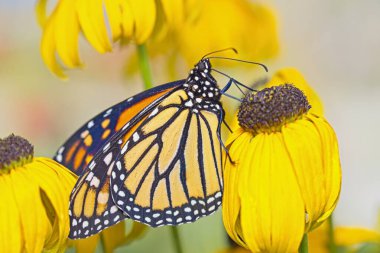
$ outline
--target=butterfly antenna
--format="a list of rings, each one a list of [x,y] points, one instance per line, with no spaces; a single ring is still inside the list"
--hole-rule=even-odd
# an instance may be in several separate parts
[[[214,51],[207,54],[202,57],[201,59],[203,59],[208,56],[216,53],[226,51],[231,50],[236,54],[238,54],[238,52],[235,48],[231,47],[227,48],[226,48]]]
[[[251,91],[257,91],[257,90],[250,88],[252,87],[247,86],[240,82],[228,75],[216,69],[212,68],[212,70],[228,78],[238,87],[239,85],[242,86],[247,89]]]
[[[264,68],[265,71],[268,72],[268,68],[264,64],[256,62],[243,60],[232,58],[227,57],[211,56],[213,57],[209,57],[209,59],[222,59],[235,61],[247,63],[252,64],[258,65]]]

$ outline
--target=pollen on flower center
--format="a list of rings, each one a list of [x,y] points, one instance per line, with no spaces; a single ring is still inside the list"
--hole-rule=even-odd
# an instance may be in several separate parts
[[[306,97],[301,90],[290,84],[285,84],[285,85],[270,87],[254,93],[247,93],[240,106],[238,113],[238,118],[240,126],[246,130],[254,133],[279,131],[284,124],[291,122],[297,119],[307,112],[311,107]]]
[[[16,167],[21,166],[32,161],[34,148],[27,140],[19,136],[13,134],[3,139],[0,139],[0,174],[9,172],[9,170]]]

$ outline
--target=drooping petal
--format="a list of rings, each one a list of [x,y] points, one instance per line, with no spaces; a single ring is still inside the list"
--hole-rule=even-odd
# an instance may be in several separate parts
[[[245,158],[240,162],[241,169],[239,193],[242,199],[241,204],[241,221],[243,236],[250,249],[254,252],[264,251],[285,253],[288,252],[296,252],[303,236],[304,230],[305,216],[304,205],[298,184],[293,169],[291,162],[285,150],[283,141],[280,133],[273,133],[271,134],[260,134],[251,139],[250,143],[246,148],[247,152],[241,156]]]
[[[38,24],[42,27],[44,27],[47,20],[46,10],[47,0],[38,0],[36,4],[35,11],[36,9],[36,16]]]
[[[100,238],[100,234],[95,234],[97,235],[94,235],[84,239],[73,240],[69,240],[68,246],[76,247],[75,248],[76,253],[94,253],[98,244],[98,242]]]
[[[132,228],[128,234],[125,238],[123,242],[123,244],[127,244],[134,240],[135,240],[143,235],[148,227],[144,224],[137,222],[133,222]]]
[[[112,36],[112,40],[115,41],[121,38],[122,34],[122,31],[126,28],[122,26],[122,10],[125,9],[121,7],[121,4],[125,1],[113,0],[104,0],[104,3],[107,15],[107,19],[110,27]]]
[[[151,34],[153,30],[155,24],[156,16],[156,5],[154,0],[128,0],[130,9],[133,13],[134,21],[134,39],[137,44],[143,44],[148,38]]]
[[[9,176],[0,176],[0,190],[2,198],[0,202],[0,252],[7,252],[12,249],[16,252],[22,252],[24,239],[22,233],[22,228],[21,215],[15,199],[13,191],[12,182]]]
[[[238,171],[240,168],[231,163],[229,160],[226,160],[226,164],[224,170],[224,178],[223,205],[223,220],[225,228],[227,232],[234,241],[238,243],[243,247],[247,247],[246,243],[241,239],[240,219],[240,199],[238,195],[238,191],[239,179],[237,178],[239,174]],[[229,153],[234,155],[233,156],[231,159],[235,159],[233,157],[240,157],[245,148],[248,144],[249,140],[248,138],[238,138],[243,132],[241,129],[240,133],[234,132],[235,134],[234,136],[230,136],[227,143],[235,142],[230,148],[228,143],[226,147],[229,147]],[[227,156],[225,159],[229,159]]]
[[[23,239],[22,247],[24,252],[40,252],[44,248],[45,240],[50,237],[49,230],[51,234],[51,228],[53,225],[48,218],[46,212],[39,195],[39,185],[29,176],[35,171],[29,171],[33,169],[28,166],[16,168],[18,170],[12,170],[9,175],[11,183],[12,195],[16,203],[18,211],[14,213],[21,216],[19,225],[21,228],[20,232]]]
[[[54,222],[53,233],[49,240],[46,243],[45,248],[48,249],[52,248],[54,249],[65,244],[69,231],[69,225],[68,206],[70,193],[76,181],[76,176],[70,171],[54,161],[50,159],[40,158],[35,158],[33,163],[27,165],[34,171],[29,176],[31,180],[32,180],[38,184],[40,188],[46,196],[54,209]],[[57,187],[58,184],[61,187]]]
[[[82,66],[79,57],[78,50],[79,26],[76,12],[73,6],[75,4],[75,0],[65,0],[59,5],[52,15],[51,19],[53,19],[51,29],[54,29],[53,33],[54,35],[54,42],[56,47],[57,53],[62,60],[65,65],[71,68]]]
[[[76,9],[76,13],[78,17],[82,30],[85,36],[90,43],[98,52],[103,53],[113,50],[109,40],[105,23],[104,13],[103,8],[103,0],[90,0],[92,1],[84,0],[75,0],[71,5],[71,9]]]
[[[326,202],[324,208],[324,213],[318,220],[316,226],[317,226],[327,218],[331,215],[336,206],[338,201],[341,188],[341,177],[342,177],[338,145],[337,138],[333,129],[330,125],[324,118],[313,115],[315,117],[312,118],[320,136],[321,141],[323,156],[323,165],[325,176],[325,184],[326,192],[325,190],[326,197],[325,195]]]
[[[104,252],[107,253],[112,253],[116,248],[122,244],[125,237],[125,222],[123,221],[115,225],[104,230],[101,235],[101,239],[103,244]]]
[[[315,221],[321,217],[324,213],[324,208],[327,201],[326,196],[326,176],[323,161],[328,157],[323,157],[323,151],[324,147],[318,132],[313,122],[306,119],[301,119],[294,122],[283,126],[282,131],[286,150],[291,161],[298,181],[305,206],[308,216],[307,220],[311,221]],[[311,222],[308,222],[306,230],[310,230]]]
[[[72,68],[81,66],[78,50],[79,26],[75,11],[75,9],[71,6],[76,1],[72,0],[66,0],[57,6],[45,24],[41,42],[41,54],[45,63],[53,73],[62,78],[67,78],[63,72],[61,67],[57,61],[56,56],[56,52],[65,65]]]

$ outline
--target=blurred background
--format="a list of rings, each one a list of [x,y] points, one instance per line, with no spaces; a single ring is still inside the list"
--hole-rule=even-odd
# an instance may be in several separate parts
[[[356,1],[352,0],[340,1],[300,1],[273,0],[269,3],[276,12],[280,37],[280,56],[275,60],[264,62],[270,68],[269,77],[278,69],[291,66],[299,69],[321,97],[324,103],[326,117],[335,129],[339,139],[343,174],[343,184],[340,200],[335,213],[335,221],[340,225],[362,226],[372,228],[377,228],[380,206],[380,115],[380,33],[378,27],[380,23],[380,0]],[[142,90],[143,84],[138,73],[126,77],[123,73],[128,55],[134,50],[133,46],[120,49],[116,47],[113,53],[100,55],[86,43],[80,42],[80,54],[86,65],[83,70],[72,70],[68,72],[69,80],[63,81],[52,75],[43,63],[39,51],[41,32],[35,19],[34,7],[35,2],[31,0],[2,0],[0,7],[0,139],[12,133],[27,137],[35,146],[36,156],[52,156],[65,139],[88,119],[102,110]],[[214,252],[224,247],[227,243],[219,210],[217,214],[200,220],[194,224],[180,226],[181,237],[187,252]],[[148,232],[144,238],[125,247],[133,252],[147,252],[148,248],[154,249],[158,252],[172,252],[172,243],[167,228],[159,228]],[[167,75],[160,73],[160,69],[152,65],[155,85],[172,81]],[[185,77],[187,73],[183,71],[178,77]]]

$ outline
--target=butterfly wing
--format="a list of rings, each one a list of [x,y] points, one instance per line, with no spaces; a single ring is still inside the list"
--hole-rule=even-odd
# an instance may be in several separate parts
[[[118,131],[150,103],[169,91],[170,90],[182,84],[184,80],[178,81],[155,87],[155,88],[145,91],[133,97],[127,99],[105,110],[90,120],[75,132],[58,150],[54,157],[56,161],[62,164],[78,175],[82,174],[86,166],[93,158],[96,152],[108,141],[110,137]]]
[[[179,82],[167,84],[142,93],[136,96],[135,102],[130,104],[129,109],[124,109],[134,114],[130,120],[109,138],[102,145],[96,152],[93,159],[85,167],[84,171],[78,180],[71,194],[69,211],[71,227],[69,237],[73,239],[84,238],[97,233],[106,228],[128,217],[117,206],[111,197],[110,186],[110,177],[115,163],[115,159],[120,152],[121,146],[130,135],[139,125],[146,116],[149,113],[155,108],[157,104],[170,94],[172,90],[183,83]],[[144,109],[139,111],[133,106],[141,106],[144,102]]]
[[[201,217],[214,213],[221,203],[222,189],[222,171],[221,166],[223,150],[218,138],[223,110],[220,104],[213,105],[213,109],[208,110],[192,108],[186,101],[190,101],[186,92],[182,90],[177,90],[161,102],[131,135],[122,148],[111,176],[112,196],[116,204],[133,219],[154,227],[164,225],[177,225],[187,222],[192,222]]]

